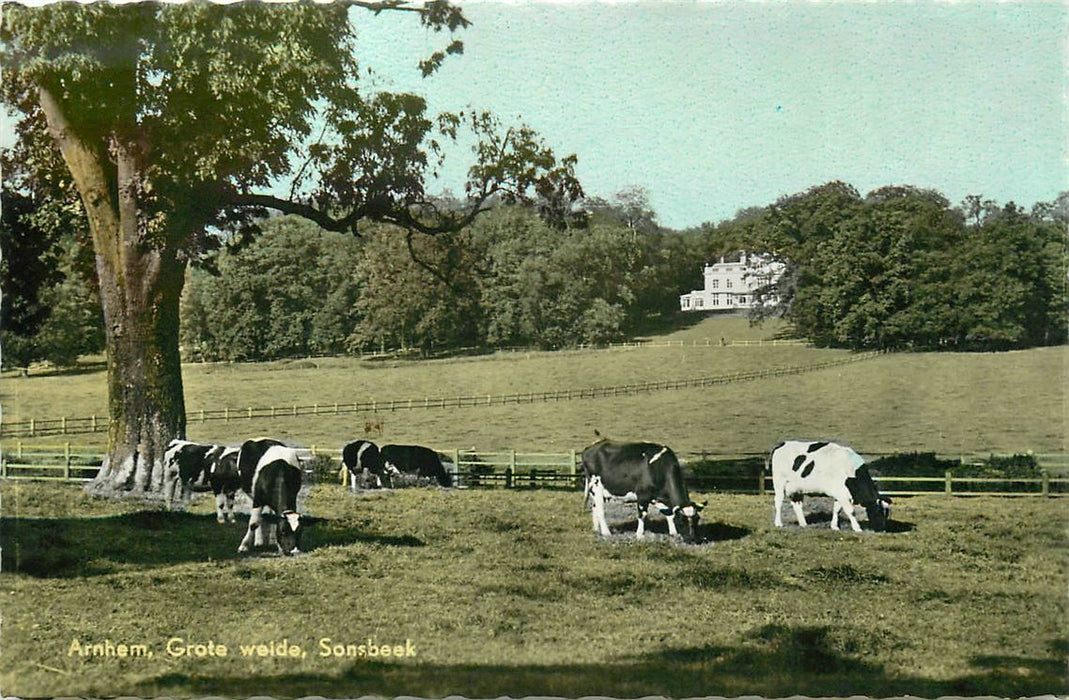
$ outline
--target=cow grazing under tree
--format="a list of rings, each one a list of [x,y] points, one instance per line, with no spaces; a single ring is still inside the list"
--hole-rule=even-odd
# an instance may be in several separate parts
[[[281,441],[269,438],[248,439],[241,445],[238,458],[238,469],[241,480],[241,489],[251,496],[253,479],[259,461],[269,448],[273,446],[284,446]]]
[[[234,503],[237,490],[241,487],[241,476],[238,468],[239,448],[226,447],[212,463],[208,479],[211,488],[215,496],[217,522],[223,523],[227,521],[235,523],[234,512]]]
[[[383,464],[383,469],[392,486],[392,478],[404,474],[410,474],[425,478],[434,478],[443,487],[452,487],[452,478],[442,462],[437,452],[426,447],[413,445],[386,445],[381,448],[381,457]]]
[[[677,517],[681,517],[683,541],[694,542],[698,537],[699,512],[703,507],[690,500],[683,479],[682,470],[675,454],[666,446],[648,442],[626,443],[601,440],[583,450],[582,465],[586,484],[585,493],[588,501],[592,499],[592,516],[594,529],[604,536],[611,534],[605,518],[605,494],[620,498],[635,497],[638,511],[637,538],[644,538],[645,518],[652,503],[665,515],[671,536],[680,536],[676,524]]]
[[[304,525],[310,521],[298,512],[296,500],[303,479],[297,450],[291,448],[272,444],[260,457],[251,476],[249,494],[253,500],[247,532],[238,548],[239,553],[247,552],[250,546],[269,543],[273,538],[281,554],[288,555],[299,553],[300,540]]]
[[[176,489],[180,501],[186,501],[193,491],[206,491],[210,488],[209,479],[212,465],[226,448],[211,444],[202,444],[176,438],[170,442],[166,450],[164,459],[166,467],[165,475],[166,483],[165,497],[168,503],[174,500]]]
[[[386,474],[381,453],[377,445],[371,441],[359,439],[345,445],[342,450],[342,461],[350,476],[350,490],[355,491],[357,487],[357,475],[363,477],[365,470],[375,478],[376,486],[381,487],[383,479]]]
[[[854,503],[866,509],[870,526],[876,531],[885,531],[890,512],[890,499],[880,494],[861,456],[849,447],[830,441],[786,441],[778,444],[772,451],[769,458],[774,490],[774,525],[782,528],[782,508],[785,497],[789,496],[799,525],[805,528],[806,522],[802,507],[804,494],[819,494],[833,498],[831,529],[838,530],[838,514],[840,509],[846,515],[854,531],[862,531],[853,511]]]

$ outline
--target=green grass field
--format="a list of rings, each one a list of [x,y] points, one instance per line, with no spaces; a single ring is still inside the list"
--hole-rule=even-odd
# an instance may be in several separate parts
[[[516,450],[558,452],[581,448],[592,440],[595,428],[612,437],[663,440],[680,452],[761,453],[784,437],[827,437],[843,439],[869,453],[919,450],[953,453],[1069,452],[1065,384],[1069,371],[1069,346],[996,354],[895,354],[791,377],[622,397],[486,407],[441,409],[189,423],[190,439],[234,443],[251,436],[268,435],[323,449],[336,449],[349,440],[363,436],[367,420],[383,425],[372,437],[383,442],[417,442],[441,449]],[[685,347],[650,347],[552,353],[502,353],[486,356],[424,361],[376,361],[336,358],[254,364],[193,364],[184,366],[187,410],[345,403],[545,391],[724,375],[742,371],[816,364],[850,356],[842,351],[787,346],[721,347],[718,340],[771,338],[782,329],[775,324],[755,330],[740,318],[712,318],[657,340],[688,342]],[[105,378],[100,370],[76,374],[3,378],[0,388],[5,420],[105,415]],[[104,433],[65,437],[75,445],[103,446]],[[58,444],[64,438],[38,438],[37,443]]]
[[[243,525],[216,525],[205,498],[187,512],[148,511],[132,503],[92,501],[76,485],[6,484],[3,493],[3,618],[0,687],[5,695],[356,696],[643,695],[991,695],[1012,697],[1066,692],[1065,503],[1044,499],[918,497],[897,500],[893,533],[833,533],[819,513],[811,529],[771,528],[771,497],[709,495],[702,533],[710,542],[688,547],[659,536],[637,543],[631,510],[617,509],[617,535],[599,541],[576,492],[412,489],[352,495],[335,485],[317,485],[306,496],[304,511],[326,519],[311,528],[298,558],[236,555]],[[320,640],[333,645],[411,645],[412,658],[322,657]],[[74,643],[145,645],[152,658],[82,657]],[[243,656],[240,647],[284,641],[303,658]],[[167,651],[190,644],[226,645],[227,657],[175,656]]]
[[[599,541],[576,492],[412,489],[350,495],[334,484],[317,484],[304,499],[303,510],[325,520],[311,529],[301,557],[236,556],[244,525],[217,526],[206,498],[180,513],[129,502],[93,500],[77,485],[1,483],[0,692],[5,695],[341,696],[658,695],[1032,695],[1067,692],[1066,510],[1063,499],[928,496],[896,499],[893,533],[832,533],[818,512],[809,530],[771,528],[771,497],[707,494],[702,546],[683,546],[659,537],[636,543],[633,513],[619,509],[619,535]],[[661,440],[680,452],[761,453],[785,436],[843,438],[865,453],[924,451],[955,453],[1069,452],[1065,395],[1069,347],[994,354],[892,354],[792,376],[620,397],[511,405],[189,423],[190,439],[231,443],[266,434],[327,450],[364,435],[367,421],[382,425],[370,435],[379,442],[416,442],[442,449],[566,452],[591,443],[595,429],[615,438]],[[808,365],[849,357],[847,352],[791,346],[725,347],[718,340],[772,338],[779,328],[752,329],[738,318],[713,318],[662,338],[686,345],[545,353],[508,353],[427,361],[336,358],[242,365],[214,364],[184,366],[188,410],[550,391]],[[104,374],[92,367],[78,373],[2,377],[0,389],[4,420],[105,414]],[[320,657],[320,639],[336,644],[416,645],[414,659]],[[145,646],[152,658],[82,657],[78,647],[106,643]],[[227,645],[226,658],[168,654],[168,639],[186,644]],[[303,658],[259,657],[255,645],[285,641]],[[103,433],[26,441],[103,447]]]

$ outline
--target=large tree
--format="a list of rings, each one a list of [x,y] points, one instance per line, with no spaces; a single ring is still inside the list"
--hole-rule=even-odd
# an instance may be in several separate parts
[[[168,441],[185,433],[185,411],[178,348],[179,302],[187,265],[218,244],[218,230],[250,231],[266,208],[302,216],[329,230],[352,231],[364,220],[383,221],[426,235],[455,230],[472,221],[495,197],[513,201],[542,196],[546,211],[563,212],[562,201],[582,194],[573,175],[574,156],[559,161],[529,127],[504,128],[490,115],[466,113],[428,116],[424,99],[410,94],[369,94],[359,88],[354,52],[356,33],[351,12],[411,11],[426,28],[454,31],[468,24],[459,9],[442,0],[421,4],[384,0],[380,2],[314,3],[55,4],[32,8],[6,4],[1,34],[4,103],[21,114],[16,157],[31,183],[70,178],[82,203],[92,238],[106,328],[109,416],[109,452],[92,487],[96,491],[144,494],[163,491],[162,455]],[[476,144],[463,206],[444,209],[424,193],[425,180],[441,163],[443,142],[469,127]],[[455,41],[421,64],[427,74],[449,53],[460,52]]]

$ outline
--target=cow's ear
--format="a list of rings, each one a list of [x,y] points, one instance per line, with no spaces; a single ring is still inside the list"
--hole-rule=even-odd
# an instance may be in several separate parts
[[[709,501],[703,501],[703,503],[699,504],[696,503],[692,505],[697,511],[701,511],[702,510],[707,506],[708,502]]]
[[[893,501],[890,497],[885,495],[881,495],[879,499],[889,504],[893,503]]]
[[[272,512],[261,512],[261,520],[266,521],[272,523],[277,523],[280,521],[280,517],[276,513]]]

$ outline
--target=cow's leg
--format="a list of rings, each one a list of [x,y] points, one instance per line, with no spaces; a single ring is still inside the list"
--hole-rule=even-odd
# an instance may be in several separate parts
[[[637,504],[638,517],[638,521],[636,535],[636,539],[644,539],[645,524],[645,520],[648,510],[648,505],[644,506],[641,502]]]
[[[605,511],[605,501],[604,488],[599,477],[592,477],[593,502],[594,501],[592,512],[596,529],[604,536],[608,536],[611,534],[606,520]]]
[[[226,502],[226,518],[228,522],[233,523],[235,522],[234,508],[235,504],[236,490],[229,490],[225,492]]]
[[[798,523],[800,527],[806,527],[807,525],[802,506],[803,502],[803,494],[800,493],[791,495],[791,504],[795,514]]]
[[[272,519],[261,521],[261,527],[257,530],[256,545],[259,546],[269,545],[273,543],[277,543],[277,524],[274,518],[270,518]]]
[[[261,509],[257,507],[253,507],[250,511],[250,517],[247,531],[238,549],[238,553],[245,553],[254,542],[259,533],[261,521]]]
[[[856,532],[861,532],[861,527],[853,512],[853,502],[836,500],[833,506],[833,513],[831,527],[835,530],[839,530],[837,517],[839,508],[846,515],[850,523],[852,529]]]
[[[217,523],[224,523],[225,521],[224,507],[227,499],[227,497],[221,490],[216,492],[215,493],[216,515]]]
[[[774,484],[774,527],[783,527],[781,514],[786,490]]]
[[[669,534],[673,537],[680,537],[675,523],[675,517],[677,510],[673,509],[673,511],[666,516],[667,526],[668,524]]]

